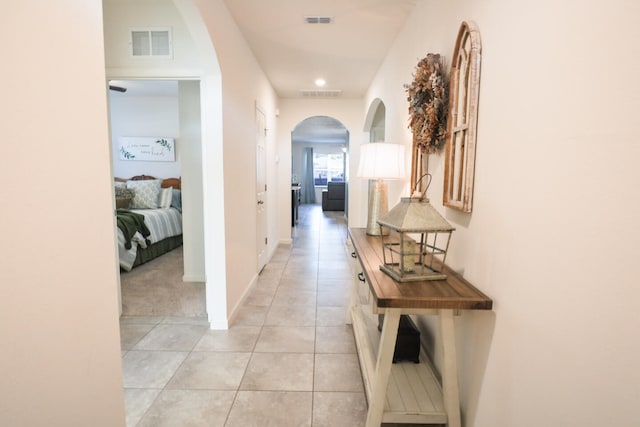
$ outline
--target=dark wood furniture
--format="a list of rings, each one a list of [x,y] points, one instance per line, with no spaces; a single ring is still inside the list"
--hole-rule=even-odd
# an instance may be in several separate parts
[[[327,190],[322,192],[322,211],[345,211],[345,182],[329,182],[327,185]]]
[[[298,222],[299,214],[299,208],[301,196],[301,186],[291,186],[291,203],[292,209],[291,222],[292,228]]]

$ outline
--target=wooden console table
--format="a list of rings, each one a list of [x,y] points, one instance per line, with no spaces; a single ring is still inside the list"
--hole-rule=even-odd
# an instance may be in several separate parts
[[[460,310],[491,310],[493,301],[456,273],[445,267],[447,280],[398,283],[378,268],[383,263],[380,237],[367,235],[364,228],[350,228],[349,233],[350,239],[357,262],[356,269],[361,269],[361,280],[354,279],[347,322],[352,324],[369,404],[366,427],[379,427],[382,422],[389,423],[446,424],[452,427],[461,427],[455,340],[454,316]],[[421,363],[392,363],[399,321],[401,314],[434,315],[439,319],[443,354],[442,387],[425,355],[421,353]],[[377,314],[385,315],[381,334],[377,329]]]

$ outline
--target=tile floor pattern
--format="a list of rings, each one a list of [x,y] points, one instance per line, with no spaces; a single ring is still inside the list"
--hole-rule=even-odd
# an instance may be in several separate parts
[[[364,425],[367,406],[351,327],[344,324],[351,277],[350,262],[345,252],[346,226],[342,212],[324,212],[317,206],[302,205],[291,246],[280,246],[260,275],[256,284],[246,299],[235,321],[228,331],[211,331],[205,321],[197,318],[161,317],[122,317],[121,334],[123,358],[123,375],[128,427],[178,427],[183,426],[272,427],[307,426],[355,427]]]

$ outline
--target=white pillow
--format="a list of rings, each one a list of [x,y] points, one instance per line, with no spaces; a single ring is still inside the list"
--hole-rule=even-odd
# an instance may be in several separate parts
[[[137,181],[127,181],[127,188],[134,190],[135,194],[130,206],[131,209],[154,209],[158,207],[158,199],[161,187],[161,180],[141,180]]]
[[[167,209],[171,207],[172,195],[172,187],[168,187],[170,188],[163,188],[160,190],[158,203],[158,207],[162,209]]]

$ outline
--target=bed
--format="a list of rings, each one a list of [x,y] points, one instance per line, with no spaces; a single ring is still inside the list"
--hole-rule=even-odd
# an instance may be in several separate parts
[[[119,258],[121,270],[130,271],[135,267],[166,253],[182,245],[181,178],[158,179],[148,175],[139,175],[128,179],[115,178],[114,182],[116,198],[118,246]]]

